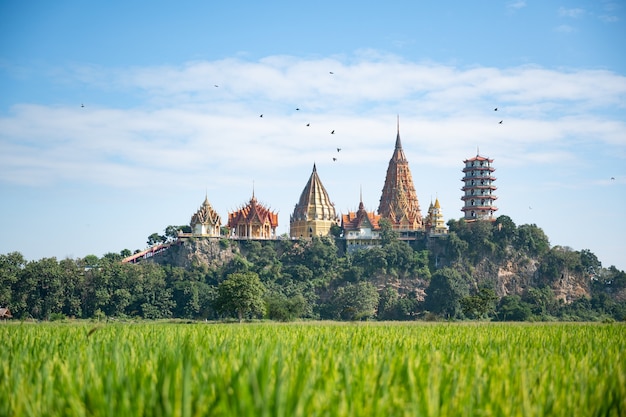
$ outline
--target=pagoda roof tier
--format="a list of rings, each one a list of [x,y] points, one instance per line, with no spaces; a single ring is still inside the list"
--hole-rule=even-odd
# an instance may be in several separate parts
[[[464,212],[467,211],[497,211],[498,209],[497,207],[493,206],[465,206],[460,210]]]
[[[461,197],[461,199],[462,201],[474,199],[476,200],[481,199],[488,200],[486,199],[493,200],[497,200],[498,198],[497,196],[493,195],[473,195],[465,196],[465,195]]]
[[[463,191],[474,189],[479,190],[494,190],[494,192],[497,188],[496,186],[492,185],[467,185],[463,187],[460,189]]]
[[[476,161],[484,161],[493,162],[493,159],[489,159],[489,158],[478,155],[475,156],[475,157],[468,159],[467,159],[463,161],[464,163]]]
[[[462,178],[461,177],[461,181],[480,180],[489,180],[494,181],[498,178],[491,176],[466,176]]]
[[[477,171],[488,171],[492,172],[496,170],[494,167],[488,166],[476,166],[472,167],[466,167],[462,169],[462,172]]]

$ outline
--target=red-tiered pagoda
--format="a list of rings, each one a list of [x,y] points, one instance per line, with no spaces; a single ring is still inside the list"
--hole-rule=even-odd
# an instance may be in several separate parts
[[[399,130],[399,120],[395,149],[389,164],[380,202],[378,209],[378,213],[384,218],[390,221],[393,229],[402,232],[418,231],[424,229],[422,217],[416,192],[414,187],[409,165],[401,145]]]
[[[465,166],[462,171],[464,174],[462,181],[464,181],[464,186],[461,190],[465,192],[462,198],[465,206],[461,209],[464,213],[465,221],[486,220],[495,221],[494,212],[498,210],[494,203],[497,197],[492,193],[498,188],[492,184],[497,179],[491,174],[496,170],[491,165],[494,160],[478,155],[477,153],[476,157],[465,160]]]
[[[276,229],[278,225],[278,214],[266,208],[257,201],[253,193],[252,197],[247,205],[236,211],[228,214],[228,222],[227,227],[229,228],[231,236],[236,238],[259,239],[271,239],[276,238]]]

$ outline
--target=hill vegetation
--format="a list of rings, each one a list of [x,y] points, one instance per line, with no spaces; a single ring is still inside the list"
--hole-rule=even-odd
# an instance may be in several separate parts
[[[0,256],[0,306],[9,307],[14,317],[24,319],[53,320],[67,318],[172,318],[213,320],[231,317],[240,320],[258,318],[285,321],[299,319],[364,320],[417,320],[460,319],[514,321],[538,320],[589,321],[626,321],[626,273],[614,267],[605,268],[591,251],[550,245],[548,237],[537,225],[517,225],[505,215],[492,222],[452,220],[448,223],[450,234],[444,238],[425,237],[410,241],[401,241],[384,221],[381,245],[350,253],[346,253],[344,240],[333,237],[296,240],[282,239],[265,241],[198,238],[184,239],[162,253],[135,264],[121,262],[131,251],[74,259],[45,258],[27,262],[18,251]],[[176,227],[168,226],[162,241],[174,240]],[[149,236],[151,244],[160,241],[159,234]]]

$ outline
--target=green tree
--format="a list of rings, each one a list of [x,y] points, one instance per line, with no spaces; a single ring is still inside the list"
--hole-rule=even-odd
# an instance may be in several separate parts
[[[541,256],[547,252],[550,248],[549,241],[543,230],[534,224],[529,225],[522,225],[518,227],[518,236],[515,247],[524,251],[531,256]]]
[[[517,295],[509,295],[502,297],[498,305],[496,315],[499,321],[526,321],[531,317],[532,313],[529,305],[521,300],[521,297]]]
[[[163,243],[167,240],[167,236],[162,236],[157,233],[153,233],[148,237],[147,244],[150,246],[152,246]]]
[[[263,316],[265,312],[265,306],[263,299],[265,288],[259,278],[258,274],[251,272],[234,273],[227,276],[226,280],[220,283],[217,290],[216,310],[222,314],[233,315],[237,317],[240,322],[246,317],[255,317]]]
[[[19,294],[16,293],[15,285],[19,281],[22,270],[26,264],[26,261],[21,253],[17,252],[13,252],[5,255],[0,253],[0,307],[8,307],[16,313],[17,311],[13,303],[19,298]]]
[[[461,314],[461,306],[460,302],[469,292],[469,288],[467,283],[458,271],[450,268],[443,268],[433,274],[429,285],[425,291],[425,308],[429,311],[450,318],[455,318]]]
[[[461,301],[461,307],[463,312],[466,317],[476,319],[482,319],[488,317],[495,312],[497,297],[494,290],[487,288],[481,288],[476,295],[464,297]]]
[[[377,307],[379,302],[379,295],[375,288],[371,283],[363,281],[355,284],[349,283],[345,286],[338,288],[335,292],[332,298],[332,306],[336,316],[343,320],[364,320],[375,316]]]
[[[34,318],[48,320],[51,313],[61,313],[64,301],[63,295],[62,278],[63,274],[55,257],[51,258],[43,258],[37,261],[28,262],[25,267],[20,282],[23,292],[25,306],[27,310],[27,314]]]
[[[65,259],[59,262],[59,266],[61,270],[61,285],[63,293],[63,303],[62,312],[65,316],[72,317],[82,317],[82,293],[84,285],[84,271],[77,262],[71,259]]]
[[[381,242],[382,246],[392,243],[398,239],[398,234],[393,228],[391,222],[387,219],[382,219],[379,221]]]
[[[518,233],[517,231],[517,227],[513,221],[509,216],[504,215],[498,217],[494,225],[494,229],[493,233],[495,241],[496,241],[503,247],[507,245],[512,244],[517,238]]]
[[[265,297],[267,315],[271,320],[287,321],[292,321],[301,316],[305,313],[307,301],[300,293],[292,297],[287,296],[281,292],[272,292]]]

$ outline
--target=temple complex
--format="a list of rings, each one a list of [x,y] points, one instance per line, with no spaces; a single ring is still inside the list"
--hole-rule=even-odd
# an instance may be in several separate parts
[[[290,219],[290,237],[295,238],[319,236],[325,236],[329,234],[332,226],[338,224],[338,220],[334,205],[330,200],[329,196],[318,175],[315,164],[314,163],[312,173],[302,192],[299,200]]]
[[[408,161],[402,148],[399,131],[399,119],[395,149],[389,164],[378,210],[378,214],[391,222],[393,230],[399,231],[402,237],[407,232],[420,231],[424,229],[423,221],[416,192],[413,183]]]
[[[208,196],[205,196],[205,200],[197,212],[192,215],[190,224],[192,232],[191,235],[195,237],[215,237],[220,236],[221,218],[208,201]]]
[[[371,247],[376,245],[380,245],[380,228],[379,223],[381,216],[365,210],[362,197],[357,211],[342,215],[341,226],[343,230],[343,236],[346,241],[346,249],[348,253],[354,252],[356,250]]]
[[[461,190],[465,192],[461,199],[465,202],[462,210],[466,221],[485,220],[495,221],[494,212],[498,210],[494,203],[497,198],[493,193],[497,188],[492,183],[497,179],[491,175],[496,170],[491,165],[494,160],[481,156],[477,153],[476,157],[471,158],[464,161],[465,166],[463,170],[464,176],[461,180],[465,183]]]
[[[238,210],[228,214],[228,222],[227,227],[229,228],[230,236],[234,238],[247,239],[271,239],[276,238],[276,229],[278,226],[278,214],[270,210],[259,203],[255,197],[254,192],[249,202]]]
[[[425,226],[427,233],[431,236],[439,236],[444,235],[448,233],[448,229],[446,225],[445,221],[438,198],[436,198],[435,203],[431,203],[429,207],[428,214],[425,220]]]

